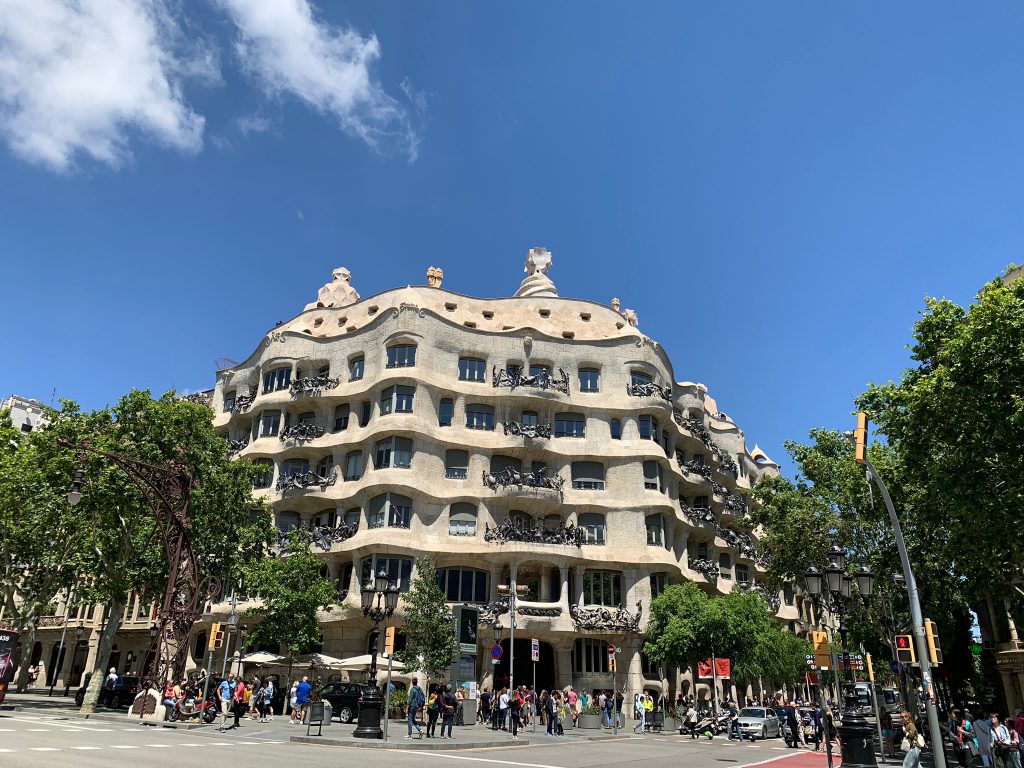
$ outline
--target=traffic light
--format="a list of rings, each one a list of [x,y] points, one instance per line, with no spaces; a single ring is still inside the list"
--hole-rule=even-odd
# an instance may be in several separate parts
[[[942,664],[942,653],[937,626],[933,620],[925,619],[925,626],[928,650],[931,664],[935,665]]]
[[[867,415],[864,411],[856,413],[857,421],[857,425],[854,431],[855,451],[855,459],[858,464],[866,464],[867,432]]]
[[[224,644],[225,635],[225,631],[218,629],[212,633],[212,648],[217,649],[221,648]]]
[[[917,662],[912,635],[895,635],[896,661],[902,664],[913,664]]]
[[[396,627],[392,626],[388,626],[386,629],[385,636],[384,655],[389,657],[393,655],[395,646]]]
[[[223,634],[220,630],[220,624],[215,622],[211,626],[208,644],[208,649],[213,649],[221,646],[215,645],[215,641],[218,634],[223,638]]]
[[[828,640],[828,636],[827,632],[821,631],[812,631],[812,642],[814,650],[814,666],[820,669],[827,669],[831,667],[831,649]]]

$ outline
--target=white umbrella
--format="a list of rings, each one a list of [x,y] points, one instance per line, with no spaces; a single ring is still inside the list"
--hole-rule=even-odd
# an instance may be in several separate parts
[[[362,655],[339,660],[336,666],[339,669],[355,671],[369,669],[371,662],[371,654]],[[378,655],[378,671],[387,669],[388,659],[382,655]],[[395,659],[392,663],[392,670],[400,671],[406,669],[406,665]]]
[[[251,663],[259,665],[270,664],[284,659],[284,657],[271,653],[262,651],[258,651],[247,655],[241,658],[242,663]]]
[[[295,660],[301,664],[308,664],[315,667],[334,668],[342,668],[343,660],[328,655],[317,653],[301,655]]]

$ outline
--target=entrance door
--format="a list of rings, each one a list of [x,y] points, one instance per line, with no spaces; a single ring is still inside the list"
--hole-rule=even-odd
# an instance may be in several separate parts
[[[531,638],[515,638],[515,661],[514,672],[516,685],[525,685],[529,686],[533,684],[534,665],[531,660]],[[552,689],[556,682],[554,653],[551,644],[541,641],[539,660],[536,664],[536,687],[537,691]],[[507,638],[499,642],[504,652],[501,659],[494,669],[494,686],[496,690],[510,685],[509,672],[510,655],[509,650],[509,642]]]
[[[59,642],[53,645],[50,656],[50,660],[45,670],[47,676],[46,685],[55,684],[59,674],[63,667],[67,649],[66,645],[62,648]]]

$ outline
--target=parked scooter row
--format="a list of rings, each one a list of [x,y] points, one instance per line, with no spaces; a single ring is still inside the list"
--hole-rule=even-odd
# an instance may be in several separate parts
[[[696,734],[704,736],[710,740],[715,736],[728,732],[729,722],[729,716],[727,713],[717,716],[712,713],[706,713],[698,722],[695,728]],[[680,735],[686,735],[690,733],[685,725],[679,728]]]

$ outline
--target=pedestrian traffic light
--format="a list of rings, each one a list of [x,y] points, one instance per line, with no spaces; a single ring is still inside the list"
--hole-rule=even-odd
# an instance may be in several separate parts
[[[215,640],[216,636],[219,632],[220,624],[215,622],[211,626],[209,638],[208,643],[208,649],[213,649],[220,646],[215,646]]]
[[[395,646],[396,627],[392,626],[386,627],[385,637],[384,655],[389,657],[393,655]]]
[[[931,664],[936,665],[942,664],[942,653],[937,626],[933,620],[925,619],[925,626],[928,650]]]
[[[858,464],[866,464],[867,432],[867,415],[864,411],[856,413],[857,421],[857,425],[854,431],[855,451],[855,459]]]
[[[912,635],[895,635],[896,661],[902,664],[913,664],[917,662]]]

